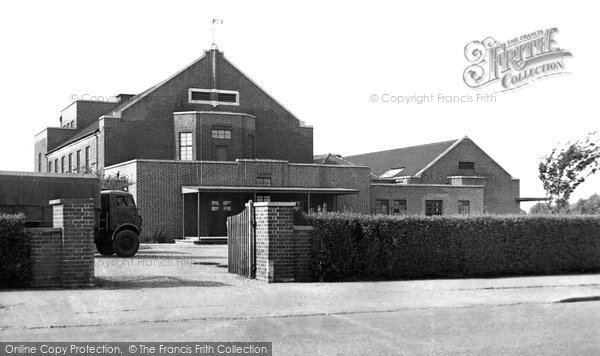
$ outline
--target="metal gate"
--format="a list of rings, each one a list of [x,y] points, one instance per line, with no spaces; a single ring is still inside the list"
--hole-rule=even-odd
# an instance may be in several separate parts
[[[228,272],[233,273],[250,278],[255,278],[256,263],[255,216],[253,202],[249,201],[246,205],[246,208],[241,213],[227,218],[227,232],[228,254]]]

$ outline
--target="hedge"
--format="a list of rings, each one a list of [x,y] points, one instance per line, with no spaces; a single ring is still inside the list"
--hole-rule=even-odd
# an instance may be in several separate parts
[[[480,216],[474,217],[446,216],[436,217],[412,216],[402,217],[345,213],[320,213],[306,215],[306,222],[314,227],[311,239],[310,258],[314,279],[320,281],[369,280],[388,280],[422,278],[477,277],[574,273],[600,271],[600,216]]]
[[[26,234],[25,227],[25,219],[22,214],[14,215],[0,214],[0,289],[24,287],[29,286],[31,279],[30,246],[30,237]]]

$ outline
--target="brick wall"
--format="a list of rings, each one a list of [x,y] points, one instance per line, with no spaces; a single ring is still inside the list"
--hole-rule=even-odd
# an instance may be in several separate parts
[[[41,228],[27,229],[31,236],[32,286],[37,287],[64,287],[69,288],[94,286],[94,226],[95,222],[94,201],[90,199],[62,199],[49,202],[53,207],[53,228]]]
[[[85,173],[86,158],[85,154],[88,147],[89,151],[89,170],[94,171],[101,168],[98,164],[103,162],[102,158],[98,156],[103,152],[98,149],[98,147],[104,136],[97,134],[93,134],[72,144],[54,151],[47,155],[47,160],[48,162],[52,161],[53,171],[55,171],[55,166],[57,172],[60,173],[62,168],[66,174],[69,169],[69,154],[72,154],[72,172],[77,173],[77,152],[80,151],[80,172]],[[63,156],[65,166],[63,169],[61,165]]]
[[[105,166],[136,158],[171,159],[175,148],[173,125],[173,112],[200,111],[228,112],[251,115],[256,118],[255,152],[257,158],[281,159],[293,162],[311,163],[313,159],[313,128],[305,126],[292,114],[241,72],[224,57],[222,52],[216,53],[217,87],[222,90],[233,90],[239,92],[239,105],[222,105],[214,107],[209,104],[194,104],[188,102],[188,92],[189,88],[211,89],[213,84],[211,56],[209,51],[203,57],[168,80],[155,90],[121,112],[122,119],[127,122],[138,121],[146,122],[150,127],[146,130],[131,130],[129,137],[130,144],[139,148],[138,153],[150,152],[154,155],[126,157],[108,162]],[[160,146],[161,152],[155,149]]]
[[[425,215],[425,204],[426,200],[441,200],[443,215],[447,215],[458,214],[458,200],[465,200],[470,202],[470,215],[484,214],[484,186],[462,186],[442,185],[396,184],[373,184],[371,195],[372,200],[371,207],[374,214],[377,208],[376,200],[388,200],[390,215],[392,212],[392,202],[395,200],[406,200],[407,214],[412,215]]]
[[[291,282],[308,281],[310,277],[309,262],[309,251],[308,240],[311,227],[306,226],[293,226],[293,219],[295,203],[255,203],[256,235],[256,279],[269,282]]]
[[[215,186],[257,186],[256,179],[257,175],[267,175],[271,177],[271,187],[316,187],[357,189],[359,194],[340,196],[337,203],[341,210],[346,209],[367,214],[370,210],[370,171],[369,167],[345,166],[327,166],[315,164],[295,164],[284,161],[264,160],[239,160],[235,162],[214,162],[135,160],[105,168],[105,173],[112,175],[118,173],[122,176],[126,175],[136,183],[128,188],[134,196],[143,220],[143,238],[147,238],[160,229],[171,238],[182,238],[183,200],[181,187],[198,185]]]
[[[61,271],[62,249],[62,230],[58,228],[29,228],[27,230],[31,237],[32,287],[53,287],[62,285]]]
[[[447,184],[449,176],[476,176],[485,177],[485,212],[495,214],[515,214],[520,213],[519,203],[515,199],[519,197],[519,181],[512,178],[510,174],[480,148],[471,139],[465,139],[441,159],[435,163],[422,174],[422,183]],[[460,170],[457,163],[461,161],[475,162],[475,168],[472,170]]]

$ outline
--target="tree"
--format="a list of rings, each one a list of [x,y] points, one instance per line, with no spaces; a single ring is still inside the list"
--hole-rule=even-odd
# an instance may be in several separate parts
[[[100,181],[100,186],[102,190],[120,190],[127,191],[129,186],[133,184],[126,176],[120,176],[117,174],[116,176],[106,175],[103,170],[98,170],[94,172]]]
[[[539,165],[540,178],[547,195],[555,205],[552,210],[560,212],[565,210],[568,206],[568,200],[575,189],[589,176],[593,174],[598,170],[600,158],[600,140],[596,132],[590,132],[584,140],[579,140],[573,143],[568,143],[565,147],[558,149],[553,149],[550,155],[543,158]]]
[[[551,214],[552,210],[548,203],[544,202],[538,202],[530,208],[529,213],[530,214]]]
[[[569,210],[571,214],[600,214],[600,195],[596,194],[592,194],[589,198],[585,199],[581,199],[571,206]]]

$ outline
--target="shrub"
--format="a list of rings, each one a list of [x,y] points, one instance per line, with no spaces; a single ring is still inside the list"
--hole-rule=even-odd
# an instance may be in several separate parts
[[[311,267],[315,280],[330,281],[365,279],[401,279],[431,277],[467,277],[542,274],[595,271],[600,270],[600,217],[580,216],[491,216],[465,217],[455,216],[433,217],[411,216],[399,217],[345,213],[319,213],[306,215],[306,221],[315,228],[311,237]]]
[[[0,214],[0,289],[24,287],[29,286],[31,279],[30,244],[30,239],[25,230],[25,219],[22,214],[14,215]]]

